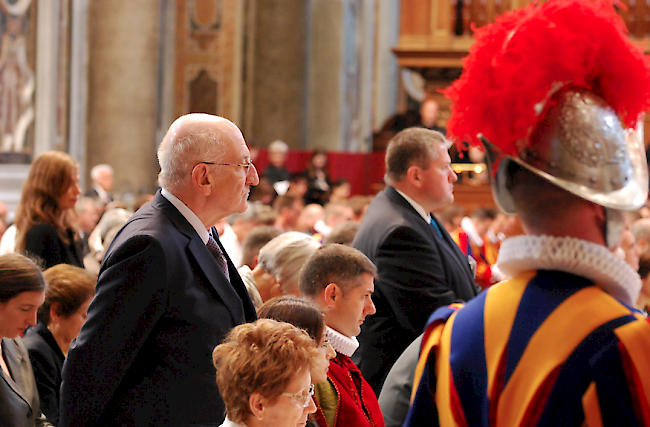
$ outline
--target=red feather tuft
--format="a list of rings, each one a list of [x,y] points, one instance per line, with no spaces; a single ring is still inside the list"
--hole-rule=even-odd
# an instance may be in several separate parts
[[[542,117],[541,111],[548,107],[545,103],[555,90],[564,87],[583,88],[603,98],[616,112],[627,126],[634,126],[640,114],[650,107],[650,60],[629,39],[622,19],[615,11],[611,2],[580,0],[552,0],[540,6],[532,4],[525,8],[505,14],[494,23],[478,29],[475,34],[476,40],[463,64],[463,74],[444,93],[452,102],[452,113],[447,125],[449,138],[457,142],[467,141],[474,145],[480,145],[477,135],[481,133],[507,154],[516,155],[520,146],[530,144],[528,138]]]

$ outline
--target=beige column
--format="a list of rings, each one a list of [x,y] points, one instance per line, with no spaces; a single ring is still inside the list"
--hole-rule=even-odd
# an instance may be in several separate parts
[[[160,9],[159,2],[148,0],[95,0],[90,2],[88,29],[89,52],[88,83],[87,168],[100,163],[110,164],[115,170],[115,194],[135,193],[142,188],[154,191],[158,169],[156,157],[156,136],[157,88]]]
[[[284,140],[291,148],[302,148],[305,140],[305,107],[306,97],[308,25],[307,14],[309,2],[304,0],[250,0],[247,5],[247,54],[245,66],[244,122],[243,126],[245,133],[257,139],[261,146],[266,146],[275,139]]]

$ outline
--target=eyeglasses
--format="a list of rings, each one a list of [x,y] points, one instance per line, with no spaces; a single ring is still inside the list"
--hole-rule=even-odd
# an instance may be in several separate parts
[[[289,397],[293,399],[299,404],[305,408],[310,405],[309,404],[313,395],[314,395],[314,384],[311,384],[309,390],[308,394],[298,394],[282,393],[281,395]]]
[[[331,343],[330,339],[326,338],[318,345],[318,347],[327,348],[329,347]]]
[[[248,173],[251,167],[254,167],[254,165],[250,160],[249,162],[241,164],[222,164],[211,162],[200,162],[197,164],[215,165],[232,166],[243,167],[244,169],[245,174],[249,174]]]

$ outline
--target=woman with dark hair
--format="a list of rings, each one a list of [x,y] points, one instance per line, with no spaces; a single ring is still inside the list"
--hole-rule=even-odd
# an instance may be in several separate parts
[[[305,172],[308,180],[308,189],[305,198],[305,204],[313,203],[324,204],[324,197],[330,189],[331,183],[328,170],[328,154],[323,150],[314,150],[311,158]]]
[[[78,167],[75,161],[68,154],[57,151],[50,151],[42,154],[33,162],[27,179],[23,187],[22,195],[17,209],[16,218],[17,235],[16,240],[16,252],[24,252],[36,257],[44,263],[44,269],[63,263],[83,267],[83,256],[77,231],[73,225],[74,206],[81,191],[79,187]]]
[[[27,327],[36,325],[36,317],[37,311],[44,301],[45,281],[39,268],[29,259],[21,255],[11,254],[0,255],[0,419],[3,426],[21,427],[50,426],[41,413],[37,388],[26,348],[21,338]]]
[[[327,374],[329,367],[329,360],[337,356],[329,341],[325,332],[326,328],[324,315],[318,306],[306,300],[293,296],[283,296],[274,298],[268,301],[259,308],[258,313],[258,318],[267,318],[291,324],[306,331],[309,335],[318,344],[319,355],[313,362],[311,373],[312,383],[317,384],[327,380]]]
[[[48,420],[56,425],[59,419],[59,392],[62,380],[61,374],[64,361],[67,354],[71,341],[77,336],[87,317],[88,308],[92,300],[97,278],[81,268],[65,264],[60,264],[45,271],[44,276],[47,285],[44,304],[38,310],[38,323],[35,327],[28,330],[24,339],[25,344],[29,351],[29,357],[32,365],[40,399],[42,410]]]

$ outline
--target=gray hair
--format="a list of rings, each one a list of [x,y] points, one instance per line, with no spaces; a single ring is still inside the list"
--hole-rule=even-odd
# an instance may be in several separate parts
[[[93,209],[96,209],[96,202],[93,198],[87,197],[83,196],[85,197],[80,197],[77,201],[75,205],[75,210],[78,214],[85,213],[87,210],[88,203],[92,205]]]
[[[161,170],[158,177],[159,186],[173,193],[183,190],[190,183],[192,170],[200,161],[219,162],[225,152],[225,143],[215,131],[203,129],[183,136],[175,140],[168,140],[172,131],[177,131],[173,124],[159,148],[157,155]]]
[[[298,232],[286,232],[274,238],[261,248],[259,254],[258,262],[262,269],[276,277],[281,283],[282,290],[285,294],[298,289],[299,274],[302,267],[310,256],[321,246],[319,242],[311,236]]]
[[[110,165],[106,164],[98,164],[91,169],[90,175],[92,180],[94,180],[98,179],[102,171],[108,171],[113,174],[113,169]]]
[[[285,154],[288,150],[288,147],[286,143],[280,140],[275,140],[277,141],[274,141],[269,145],[268,150],[270,152],[285,152]]]

